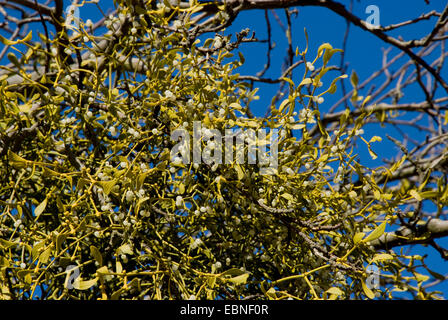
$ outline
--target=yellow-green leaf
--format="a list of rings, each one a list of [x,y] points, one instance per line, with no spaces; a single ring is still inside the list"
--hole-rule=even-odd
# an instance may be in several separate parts
[[[421,201],[423,200],[419,192],[415,190],[411,190],[410,193],[410,195],[416,199],[416,200]]]
[[[232,103],[229,105],[229,109],[234,110],[232,109],[238,110],[242,110],[242,108],[240,104],[236,103]]]
[[[284,193],[280,195],[287,200],[292,201],[294,200],[293,196],[291,194],[287,193]]]
[[[393,258],[393,256],[389,254],[383,253],[382,254],[378,254],[374,256],[374,257],[371,261],[371,263],[378,262],[376,261],[392,260]]]
[[[286,100],[283,100],[279,107],[279,112],[282,112],[283,110],[289,102],[289,99],[284,99]]]
[[[117,261],[116,262],[116,273],[120,274],[121,272],[122,274],[123,268],[121,262]]]
[[[42,252],[39,257],[39,260],[42,264],[46,264],[47,263],[49,259],[53,248],[51,247],[53,246],[50,246]]]
[[[31,284],[32,280],[31,273],[32,275],[32,271],[30,270],[21,270],[19,271],[18,272],[18,277],[23,281],[28,284]]]
[[[118,291],[113,292],[110,299],[113,300],[117,300],[119,299],[121,294],[126,291],[124,288],[121,288],[117,290]]]
[[[381,142],[382,140],[382,138],[378,136],[374,136],[370,139],[369,143],[376,142]]]
[[[421,192],[420,194],[423,199],[427,199],[434,198],[438,197],[439,193],[436,191],[423,191],[425,192]]]
[[[4,43],[3,44],[8,46],[13,45],[20,43],[26,42],[30,40],[31,40],[32,36],[32,31],[30,31],[25,37],[24,39],[20,39],[16,41],[12,41],[0,35],[0,42]]]
[[[244,274],[245,272],[237,268],[232,268],[230,269],[225,271],[220,274],[220,276],[227,276],[225,275],[234,276],[238,276]]]
[[[125,244],[121,246],[120,246],[117,251],[118,251],[118,254],[127,254],[132,255],[133,253],[131,246],[129,244]]]
[[[46,167],[43,167],[43,176],[61,176],[61,174],[57,172]]]
[[[299,85],[299,87],[306,85],[313,83],[312,82],[311,78],[307,78],[303,79]]]
[[[104,266],[102,267],[101,267],[96,271],[98,275],[101,275],[109,273],[109,271],[107,267],[108,266]]]
[[[294,124],[289,127],[294,130],[299,130],[304,128],[307,126],[304,124]]]
[[[97,248],[94,246],[90,246],[90,252],[93,258],[97,261],[99,265],[102,265],[102,257],[101,253],[98,248]]]
[[[375,295],[371,289],[369,289],[364,281],[362,281],[362,287],[365,294],[369,299],[374,299],[375,297]]]
[[[8,151],[8,156],[9,160],[14,167],[19,168],[23,168],[27,167],[28,163],[28,161],[13,152],[9,150]]]
[[[96,183],[103,189],[103,193],[106,195],[109,195],[114,186],[116,185],[117,181],[115,180],[112,180],[108,181],[100,181]]]
[[[365,235],[365,233],[363,232],[359,232],[355,234],[353,238],[354,244],[356,244],[360,242],[363,238]]]
[[[276,292],[275,288],[273,287],[271,287],[266,293],[267,296],[272,299],[277,299]]]
[[[415,277],[418,282],[423,282],[427,281],[430,277],[426,275],[420,274],[416,273],[418,274],[415,274]]]
[[[40,216],[43,212],[45,209],[47,205],[47,198],[45,198],[35,209],[34,213],[36,217],[36,218]]]
[[[0,36],[0,42],[7,46],[14,45],[16,42],[10,40],[6,38],[1,35]]]
[[[383,222],[366,237],[363,241],[365,242],[369,242],[379,238],[384,232],[385,231],[386,223],[387,222]]]
[[[243,179],[245,175],[240,165],[239,164],[235,164],[235,167],[234,167],[237,172],[238,178],[238,180],[242,180]]]
[[[397,162],[394,162],[394,163],[390,169],[388,170],[392,173],[400,167],[404,162],[406,158],[406,155],[403,155],[401,159]]]
[[[0,238],[0,248],[7,249],[15,245],[17,245],[17,243],[13,242],[3,239]]]
[[[368,148],[369,153],[373,160],[377,159],[378,156],[377,155],[370,147],[369,145]]]
[[[65,240],[66,240],[67,236],[67,234],[65,233],[60,233],[62,234],[58,234],[56,238],[56,251],[58,252],[62,249],[62,245]]]
[[[83,281],[85,280],[78,280],[79,278],[78,279],[74,281],[73,286],[75,289],[80,290],[87,290],[94,286],[97,283],[98,279],[99,278],[95,278],[90,280]]]
[[[249,275],[250,274],[246,273],[229,279],[227,281],[231,282],[235,284],[243,284],[247,282],[247,279]]]
[[[33,261],[37,259],[39,256],[40,249],[42,249],[44,247],[45,243],[45,241],[41,241],[33,245],[31,254],[32,254]]]
[[[351,75],[350,77],[350,81],[353,87],[356,88],[358,85],[358,81],[359,81],[357,73],[353,70]]]
[[[294,82],[290,79],[286,77],[281,77],[280,79],[287,82],[292,86],[294,87]]]
[[[326,291],[329,294],[339,296],[343,295],[343,291],[336,287],[332,287]]]
[[[322,44],[318,49],[318,57],[320,57],[321,56],[323,51],[326,49],[332,49],[334,48],[330,45],[332,44],[326,43]]]
[[[214,276],[210,276],[212,277],[208,277],[207,282],[208,286],[211,288],[213,288],[214,287],[216,282],[216,277]]]

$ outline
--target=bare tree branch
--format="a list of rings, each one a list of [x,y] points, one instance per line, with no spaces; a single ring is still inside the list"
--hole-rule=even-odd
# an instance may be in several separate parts
[[[384,234],[379,238],[369,243],[377,249],[381,249],[386,250],[399,246],[414,244],[422,244],[426,243],[430,240],[448,236],[448,221],[439,219],[431,219],[422,226],[418,227],[416,231],[412,230],[409,228],[403,228],[397,231],[392,232],[388,232]]]

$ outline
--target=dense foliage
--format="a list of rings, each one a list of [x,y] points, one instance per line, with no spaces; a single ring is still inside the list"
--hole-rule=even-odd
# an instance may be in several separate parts
[[[335,92],[340,77],[333,78],[328,64],[332,56],[341,54],[329,44],[323,44],[316,53],[298,47],[295,55],[302,58],[303,79],[299,84],[287,79],[290,90],[265,118],[254,118],[249,109],[250,102],[258,97],[248,84],[238,79],[237,69],[245,62],[243,56],[232,57],[239,44],[249,39],[247,29],[232,38],[217,34],[207,40],[199,29],[191,29],[192,17],[201,7],[197,5],[181,9],[161,4],[153,8],[135,5],[130,1],[119,1],[117,13],[105,19],[106,31],[96,35],[91,32],[92,22],[66,23],[55,36],[31,34],[25,39],[10,44],[18,50],[8,54],[10,73],[2,76],[0,87],[0,272],[1,298],[6,299],[235,299],[246,298],[299,299],[392,298],[397,291],[413,292],[419,298],[432,298],[434,294],[423,289],[421,284],[429,278],[418,273],[415,266],[424,264],[423,257],[380,250],[377,240],[399,217],[400,205],[437,194],[439,203],[446,205],[448,188],[442,179],[434,192],[405,183],[392,190],[384,184],[405,159],[386,170],[373,170],[362,165],[354,152],[355,143],[365,144],[373,157],[381,138],[364,134],[363,125],[374,110],[364,107],[370,97],[353,97],[361,103],[359,113],[341,112],[339,124],[330,128],[322,123],[320,109],[326,96]],[[257,146],[268,146],[274,130],[278,130],[278,167],[270,174],[260,174],[260,165],[245,163],[200,164],[172,161],[170,153],[175,143],[170,136],[175,129],[185,129],[193,136],[193,121],[200,121],[203,127],[202,149],[213,144],[207,129],[265,129],[269,136]],[[368,266],[376,266],[381,274],[381,287],[369,287]],[[224,10],[214,16],[224,24],[229,17]],[[46,68],[45,76],[38,79],[34,76],[39,68]],[[75,265],[81,275],[71,279]],[[357,79],[354,75],[351,80],[356,87]]]

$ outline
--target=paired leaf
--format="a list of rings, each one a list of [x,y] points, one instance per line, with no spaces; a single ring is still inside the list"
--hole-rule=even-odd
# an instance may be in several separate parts
[[[103,190],[103,192],[105,195],[109,195],[114,186],[116,185],[117,181],[115,180],[111,180],[109,181],[98,181],[97,183]]]

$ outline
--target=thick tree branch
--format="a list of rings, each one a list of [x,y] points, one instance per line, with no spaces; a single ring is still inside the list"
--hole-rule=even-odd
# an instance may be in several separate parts
[[[50,15],[54,12],[54,8],[49,7],[43,4],[36,3],[35,1],[29,0],[8,0],[10,1],[24,6],[28,8],[32,9],[36,11],[40,11],[43,14]]]
[[[429,243],[431,240],[448,236],[448,221],[439,219],[431,219],[424,225],[418,227],[415,231],[405,227],[397,231],[384,233],[380,238],[369,243],[377,250],[381,249],[386,250],[399,246],[415,244],[422,244]]]

